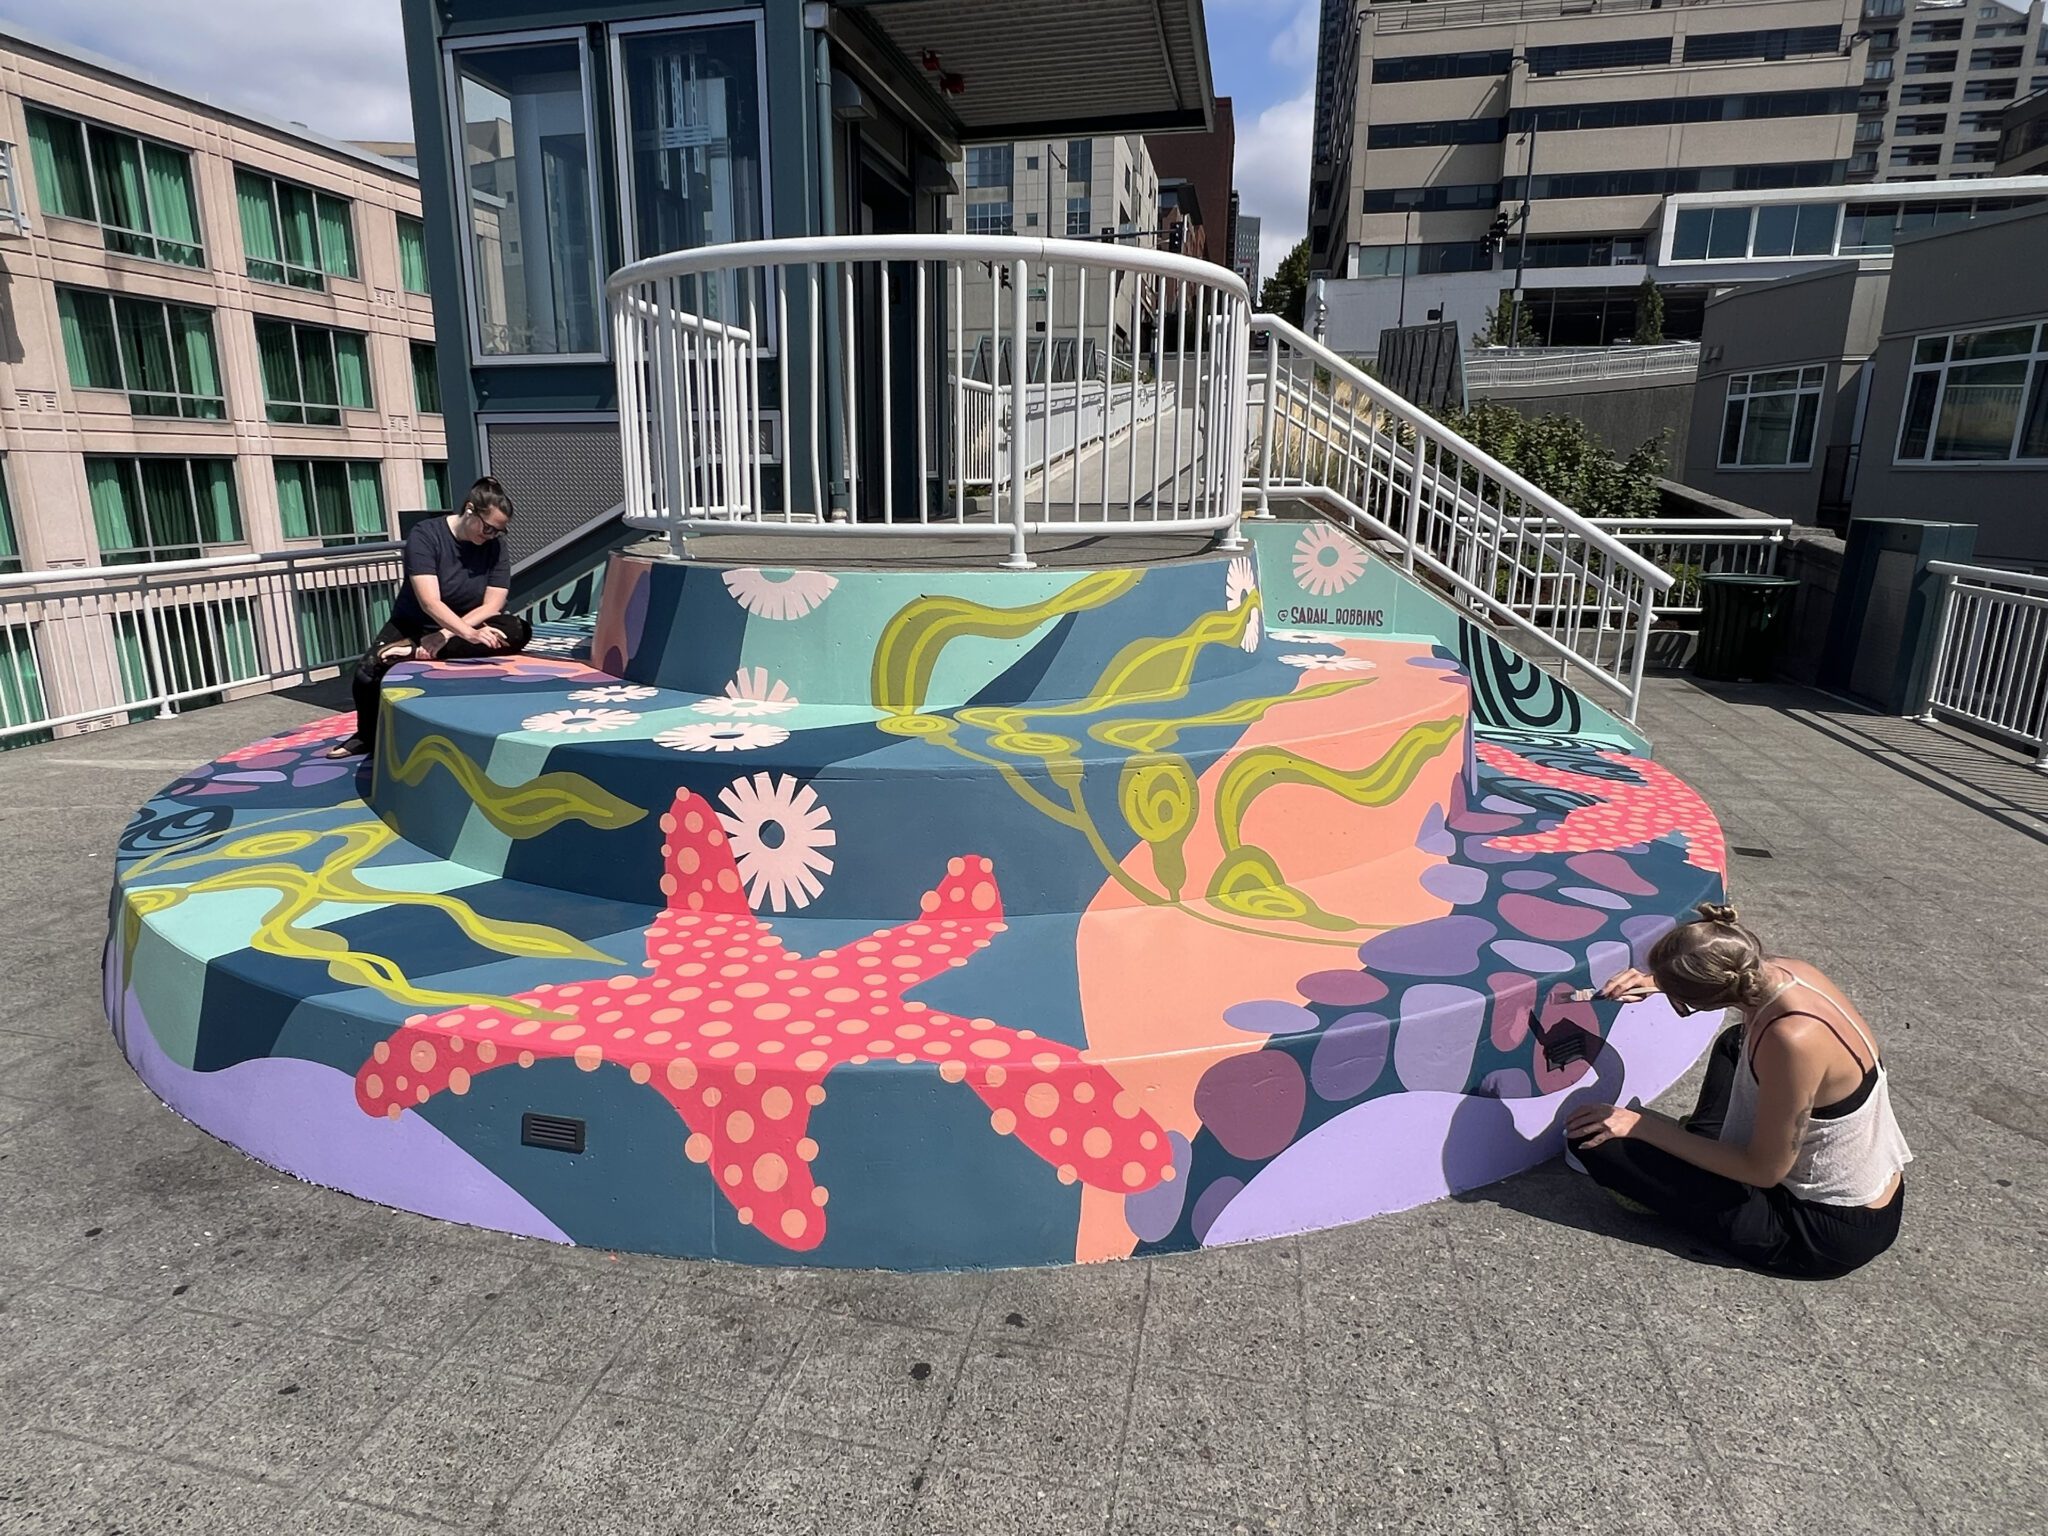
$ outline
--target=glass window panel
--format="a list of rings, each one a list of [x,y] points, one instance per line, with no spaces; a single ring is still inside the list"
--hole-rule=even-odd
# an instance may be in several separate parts
[[[234,467],[231,460],[191,460],[199,537],[204,544],[238,543],[243,541],[243,532],[234,485]]]
[[[124,388],[110,299],[105,295],[60,288],[57,294],[61,333],[72,387],[117,390]]]
[[[159,304],[117,298],[115,308],[122,360],[131,396],[131,406],[138,414],[177,415],[178,383],[165,307]]]
[[[300,286],[319,287],[320,257],[314,195],[307,189],[287,183],[273,182],[288,282]]]
[[[158,559],[196,558],[201,548],[189,466],[185,460],[142,459],[140,465],[143,498],[151,544]]]
[[[422,467],[426,510],[450,510],[448,479],[448,467],[446,461],[423,461]]]
[[[309,538],[313,536],[309,465],[303,461],[277,460],[273,465],[282,531],[287,538]]]
[[[593,353],[599,350],[597,246],[590,211],[590,148],[586,135],[581,46],[572,40],[463,51],[456,58],[460,141],[468,190],[467,214],[479,338],[484,356]]]
[[[1899,454],[1900,459],[1925,459],[1940,387],[1940,375],[1933,371],[1912,376],[1904,417]]]
[[[404,215],[397,215],[397,228],[402,284],[406,292],[424,295],[430,292],[424,241],[423,225],[420,220]]]
[[[762,128],[759,112],[760,90],[754,25],[743,23],[624,35],[619,42],[625,80],[635,254],[640,256],[762,237]]]
[[[135,482],[133,461],[99,457],[86,457],[85,466],[96,539],[103,563],[123,563],[127,560],[147,557],[133,552],[146,549],[147,539],[139,487]]]
[[[1938,461],[1971,461],[2002,460],[2010,457],[2028,367],[2022,360],[1963,366],[1951,365],[1946,372],[1932,446],[1932,458]]]
[[[268,420],[283,423],[301,422],[305,419],[299,381],[297,355],[292,328],[283,322],[258,319],[255,323],[260,366],[264,382]]]
[[[1758,209],[1755,230],[1753,254],[1757,256],[1786,256],[1793,252],[1799,211],[1795,205],[1766,205]]]
[[[4,461],[0,461],[0,573],[12,573],[22,570],[20,547],[13,521]],[[18,714],[5,716],[11,720],[23,718]]]
[[[26,114],[31,153],[42,210],[46,215],[90,220],[96,218],[86,155],[83,126],[75,120],[28,108]]]
[[[146,231],[148,227],[141,145],[133,138],[95,127],[88,129],[90,158],[98,199],[99,220],[103,225],[125,231]]]
[[[1800,256],[1820,256],[1833,254],[1835,249],[1836,229],[1840,208],[1838,204],[1808,204],[1799,206],[1792,254]]]
[[[1797,397],[1794,393],[1750,397],[1748,404],[1739,463],[1746,467],[1784,466],[1789,460]]]
[[[1706,258],[1712,218],[1711,209],[1685,209],[1678,213],[1673,239],[1672,260],[1700,260]]]
[[[1747,256],[1752,209],[1748,207],[1734,208],[1718,208],[1713,211],[1707,254],[1710,259],[1738,259]]]
[[[2024,354],[2032,350],[2035,331],[2033,325],[1991,331],[1959,334],[1952,338],[1950,357],[1957,361],[1986,359]]]
[[[163,260],[194,266],[203,265],[198,214],[188,155],[166,146],[147,144],[143,147],[150,219],[156,240],[156,254]]]
[[[260,281],[283,282],[282,245],[277,223],[270,181],[238,167],[235,175],[236,189],[248,275]]]
[[[349,332],[332,332],[337,371],[339,400],[343,406],[355,409],[372,409],[374,405],[365,338],[362,334]]]
[[[1800,382],[1800,371],[1795,369],[1754,374],[1750,378],[1750,392],[1754,394],[1797,390]]]
[[[1947,348],[1947,338],[1943,336],[1920,337],[1915,344],[1914,361],[1916,365],[1938,364],[1945,360]]]
[[[1731,395],[1724,408],[1724,419],[1719,456],[1719,463],[1724,466],[1738,464],[1746,402],[1739,396]]]
[[[383,502],[379,466],[373,463],[351,462],[346,467],[352,532],[360,539],[375,541],[386,537],[387,525]]]
[[[323,194],[315,194],[321,269],[329,275],[352,279],[358,276],[350,201]]]
[[[2017,457],[2030,460],[2048,459],[2048,359],[2034,363],[2030,395],[2021,428]]]
[[[1803,391],[1797,397],[1797,413],[1789,451],[1788,465],[1804,465],[1811,463],[1819,403],[1818,391]]]
[[[305,409],[305,421],[315,425],[340,425],[340,393],[334,355],[332,333],[314,327],[296,327],[295,336],[301,394]]]
[[[436,352],[432,343],[413,342],[410,346],[417,411],[424,414],[440,414],[442,409],[438,378]]]
[[[170,310],[172,335],[178,363],[180,385],[188,397],[186,414],[205,419],[223,419],[225,410],[210,312],[193,308],[175,307]]]

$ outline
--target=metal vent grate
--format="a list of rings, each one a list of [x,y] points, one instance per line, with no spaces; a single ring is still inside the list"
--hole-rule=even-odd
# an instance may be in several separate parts
[[[618,424],[613,420],[525,421],[509,416],[481,423],[485,456],[492,474],[502,481],[519,511],[509,536],[514,564],[575,533],[620,504],[624,495]]]
[[[586,1149],[586,1122],[579,1118],[528,1112],[522,1115],[521,1140],[523,1145],[544,1149],[580,1154]]]

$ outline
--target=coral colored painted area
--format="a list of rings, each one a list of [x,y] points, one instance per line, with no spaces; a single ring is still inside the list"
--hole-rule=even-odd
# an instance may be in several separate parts
[[[1570,998],[1642,955],[1692,903],[1719,895],[1726,846],[1709,810],[1612,717],[1505,649],[1331,527],[1277,523],[1253,530],[1253,551],[1102,570],[801,570],[613,557],[597,624],[545,623],[525,656],[394,668],[374,764],[327,760],[349,717],[318,720],[188,772],[147,803],[124,834],[106,968],[115,1036],[152,1088],[195,1122],[287,1172],[430,1215],[595,1246],[774,1263],[922,1268],[1055,1263],[1163,1252],[1353,1220],[1494,1180],[1553,1154],[1566,1108],[1591,1092],[1656,1093],[1691,1065],[1710,1022]]]

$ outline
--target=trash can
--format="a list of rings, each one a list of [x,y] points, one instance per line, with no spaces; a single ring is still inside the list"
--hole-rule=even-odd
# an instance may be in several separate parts
[[[1771,672],[1789,628],[1794,593],[1800,584],[1795,578],[1757,575],[1710,574],[1699,577],[1703,617],[1692,670],[1702,678],[1723,681],[1766,678]]]

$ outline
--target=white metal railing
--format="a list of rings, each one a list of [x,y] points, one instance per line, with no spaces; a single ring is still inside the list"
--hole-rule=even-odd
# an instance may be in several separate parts
[[[29,226],[20,190],[19,159],[16,147],[11,141],[0,139],[0,231],[15,235],[26,233]]]
[[[1495,387],[1688,374],[1697,373],[1700,349],[1696,341],[1649,346],[1537,349],[1488,349],[1466,355],[1461,363],[1467,387]]]
[[[609,282],[629,524],[683,533],[739,525],[805,534],[987,534],[1008,540],[1007,566],[1029,567],[1028,538],[1041,534],[1232,530],[1240,514],[1246,434],[1247,289],[1240,278],[1215,264],[1166,253],[1089,242],[994,236],[916,235],[760,241],[661,255],[622,269]],[[767,415],[781,415],[782,462],[769,467],[759,450]],[[1050,365],[1008,366],[1048,337]]]
[[[381,623],[401,574],[401,544],[383,542],[332,549],[228,556],[182,561],[0,575],[0,746],[51,733],[93,729],[168,713],[194,701],[296,681],[355,661]]]
[[[1660,619],[1697,615],[1702,612],[1700,578],[1708,574],[1775,575],[1785,537],[1796,524],[1789,518],[1658,518],[1636,519],[1596,518],[1590,522],[1674,578],[1673,586],[1653,600],[1652,613]]]
[[[1928,569],[1944,579],[1935,653],[1929,671],[1922,719],[1949,718],[2015,741],[2036,753],[2036,767],[2048,768],[2048,578],[1948,562],[1932,562]]]
[[[1675,585],[1675,577],[1281,319],[1260,313],[1250,325],[1269,338],[1268,367],[1259,381],[1257,479],[1248,488],[1264,516],[1275,494],[1314,501],[1374,537],[1391,541],[1406,569],[1429,572],[1485,617],[1539,642],[1555,653],[1567,674],[1576,665],[1621,696],[1630,722],[1636,717],[1656,601]]]

